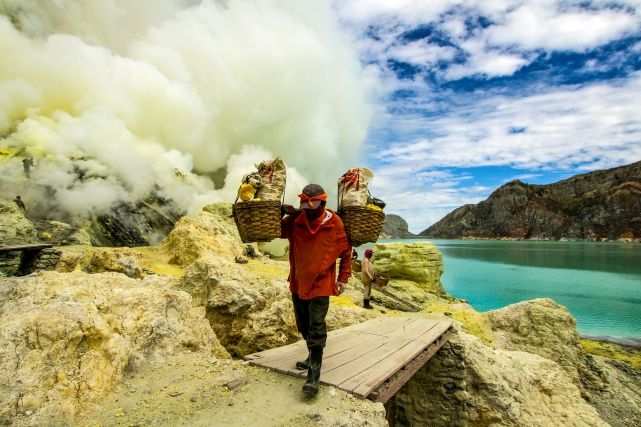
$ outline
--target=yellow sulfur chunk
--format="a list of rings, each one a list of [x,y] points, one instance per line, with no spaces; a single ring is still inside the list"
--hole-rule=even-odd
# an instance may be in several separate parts
[[[241,200],[245,202],[253,199],[255,194],[257,190],[256,189],[253,185],[248,183],[244,183],[243,185],[242,183],[239,189],[238,194]]]

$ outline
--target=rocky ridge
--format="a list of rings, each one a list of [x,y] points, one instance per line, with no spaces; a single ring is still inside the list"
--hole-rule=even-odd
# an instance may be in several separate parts
[[[485,200],[476,205],[468,204],[454,210],[438,222],[418,235],[445,238],[464,238],[567,239],[641,241],[641,161],[624,166],[578,175],[550,185],[532,185],[516,180],[501,186]]]
[[[386,214],[381,235],[381,237],[394,239],[393,238],[407,239],[417,237],[413,233],[409,232],[407,222],[403,218],[398,215],[392,214]]]

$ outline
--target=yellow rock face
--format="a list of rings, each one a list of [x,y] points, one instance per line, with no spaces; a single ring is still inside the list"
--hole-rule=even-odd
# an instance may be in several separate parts
[[[203,307],[194,307],[188,294],[171,288],[171,279],[153,275],[143,280],[136,280],[117,273],[88,274],[76,271],[71,273],[44,272],[26,277],[0,279],[3,303],[0,315],[0,381],[4,386],[0,391],[0,422],[12,424],[16,415],[54,416],[72,416],[79,404],[88,401],[94,401],[121,382],[124,372],[148,361],[161,359],[168,355],[188,351],[223,357],[229,357],[208,324]]]
[[[244,255],[244,246],[234,225],[225,221],[221,216],[202,211],[196,218],[183,217],[176,225],[162,245],[163,249],[172,254],[169,263],[185,266],[195,261],[202,256],[209,254],[232,258]]]
[[[436,246],[429,242],[419,242],[417,243],[379,243],[375,244],[373,262],[375,271],[389,275],[393,279],[403,279],[415,282],[422,288],[432,293],[441,294],[445,293],[440,282],[440,277],[444,271],[442,257]]]

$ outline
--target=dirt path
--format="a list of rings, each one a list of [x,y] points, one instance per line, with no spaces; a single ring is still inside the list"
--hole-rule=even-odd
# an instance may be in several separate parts
[[[119,390],[104,399],[99,405],[86,407],[78,420],[78,424],[93,426],[145,426],[149,425],[194,426],[348,426],[386,426],[384,409],[382,405],[356,398],[332,387],[322,387],[318,396],[311,400],[305,399],[300,391],[304,380],[253,367],[239,361],[211,359],[197,354],[176,356],[162,363],[151,364],[142,368],[125,379]]]

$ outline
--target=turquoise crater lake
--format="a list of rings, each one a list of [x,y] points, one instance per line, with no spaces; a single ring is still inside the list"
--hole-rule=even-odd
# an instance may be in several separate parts
[[[611,339],[622,342],[641,344],[641,244],[611,243],[528,241],[432,240],[428,240],[438,247],[443,256],[445,271],[441,279],[446,291],[456,297],[465,299],[477,310],[482,312],[503,307],[518,302],[542,297],[549,298],[567,307],[577,320],[577,329],[582,336]]]

